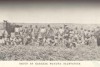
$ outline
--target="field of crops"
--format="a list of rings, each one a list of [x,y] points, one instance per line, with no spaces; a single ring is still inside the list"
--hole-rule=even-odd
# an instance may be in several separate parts
[[[88,60],[99,60],[100,62],[100,47],[97,46],[93,44],[94,45],[87,45],[89,46],[85,45],[80,45],[75,48],[72,49],[64,47],[58,46],[41,46],[25,45],[18,45],[16,46],[12,45],[14,46],[8,45],[4,46],[0,46],[0,60],[3,61],[1,60],[5,61],[9,61],[8,60],[12,61],[16,60],[17,61],[26,61],[24,60],[33,61],[39,61],[37,60],[42,61],[47,61],[45,60],[55,61],[59,61],[57,60],[62,61],[76,61],[81,60],[79,61]]]
[[[96,42],[93,43],[89,45],[84,45],[86,44],[82,45],[77,45],[76,47],[72,48],[68,48],[64,46],[57,46],[59,45],[55,46],[51,46],[49,45],[43,46],[39,46],[34,44],[28,45],[30,44],[24,45],[1,45],[0,43],[0,60],[3,61],[1,60],[6,61],[10,61],[8,60],[12,61],[16,60],[17,61],[23,61],[27,60],[32,61],[39,61],[37,60],[42,61],[48,61],[46,60],[51,61],[59,61],[57,60],[62,61],[77,61],[82,60],[80,61],[87,60],[99,60],[100,62],[100,47],[97,46]],[[90,28],[95,28],[95,25],[92,25],[92,27],[89,27],[89,24],[88,26],[84,25],[82,27],[89,29]],[[72,28],[72,27],[76,27],[74,26],[70,25],[72,26],[68,26]],[[60,24],[57,25],[58,27],[62,25]],[[54,27],[56,27],[56,25],[53,26],[53,23],[52,26]],[[46,25],[44,24],[42,24],[42,25]],[[79,26],[80,28],[80,25],[78,25]],[[40,25],[41,27],[41,23]]]

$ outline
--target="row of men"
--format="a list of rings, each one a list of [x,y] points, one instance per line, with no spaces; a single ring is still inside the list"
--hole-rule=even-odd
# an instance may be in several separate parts
[[[8,35],[6,31],[1,37],[2,40],[1,41],[2,44],[7,45],[22,45],[20,44],[25,45],[30,45],[28,44],[33,45],[38,45],[43,46],[47,45],[52,46],[65,46],[69,48],[72,47],[76,47],[78,45],[89,45],[96,39],[94,35],[94,31],[92,30],[87,30],[83,28],[82,27],[79,31],[78,27],[77,27],[73,29],[70,28],[66,25],[65,25],[62,27],[51,27],[49,24],[47,27],[41,26],[43,27],[38,27],[37,24],[34,28],[31,24],[30,26],[26,27],[15,28],[15,32],[12,32],[11,35]]]

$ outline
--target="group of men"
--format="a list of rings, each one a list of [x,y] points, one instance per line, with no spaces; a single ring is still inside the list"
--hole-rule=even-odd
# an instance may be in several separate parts
[[[0,36],[0,43],[3,45],[31,45],[46,46],[62,46],[70,48],[75,47],[79,45],[91,45],[91,43],[93,43],[96,39],[95,34],[94,36],[95,30],[91,30],[82,28],[78,28],[78,27],[71,28],[67,25],[64,25],[60,27],[59,26],[55,27],[50,26],[52,25],[43,26],[33,25],[28,25],[30,26],[15,27],[15,31],[13,32],[11,32],[10,36],[5,29],[2,34]]]

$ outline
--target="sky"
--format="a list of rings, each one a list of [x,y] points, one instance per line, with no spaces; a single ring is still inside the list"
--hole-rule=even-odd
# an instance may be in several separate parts
[[[100,9],[99,7],[100,5],[96,4],[97,3],[93,4],[92,2],[92,4],[84,3],[80,4],[82,3],[63,3],[65,2],[61,3],[42,3],[44,2],[40,3],[41,2],[36,3],[30,2],[20,3],[16,2],[18,3],[12,2],[14,3],[10,3],[6,2],[8,3],[0,3],[0,22],[3,22],[1,21],[6,20],[10,22],[23,23],[75,23],[90,24],[100,24]]]

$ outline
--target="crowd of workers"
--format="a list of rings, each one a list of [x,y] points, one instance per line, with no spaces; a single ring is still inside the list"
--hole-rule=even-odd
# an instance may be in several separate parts
[[[3,45],[31,45],[46,46],[62,46],[70,48],[75,47],[79,45],[91,45],[96,39],[95,35],[94,35],[96,31],[94,30],[85,29],[81,27],[81,28],[76,27],[72,28],[71,28],[67,25],[60,26],[56,27],[52,27],[52,26],[48,24],[47,26],[30,25],[29,26],[15,27],[15,31],[10,33],[9,35],[6,30],[4,30],[1,32],[0,33],[0,43]]]

